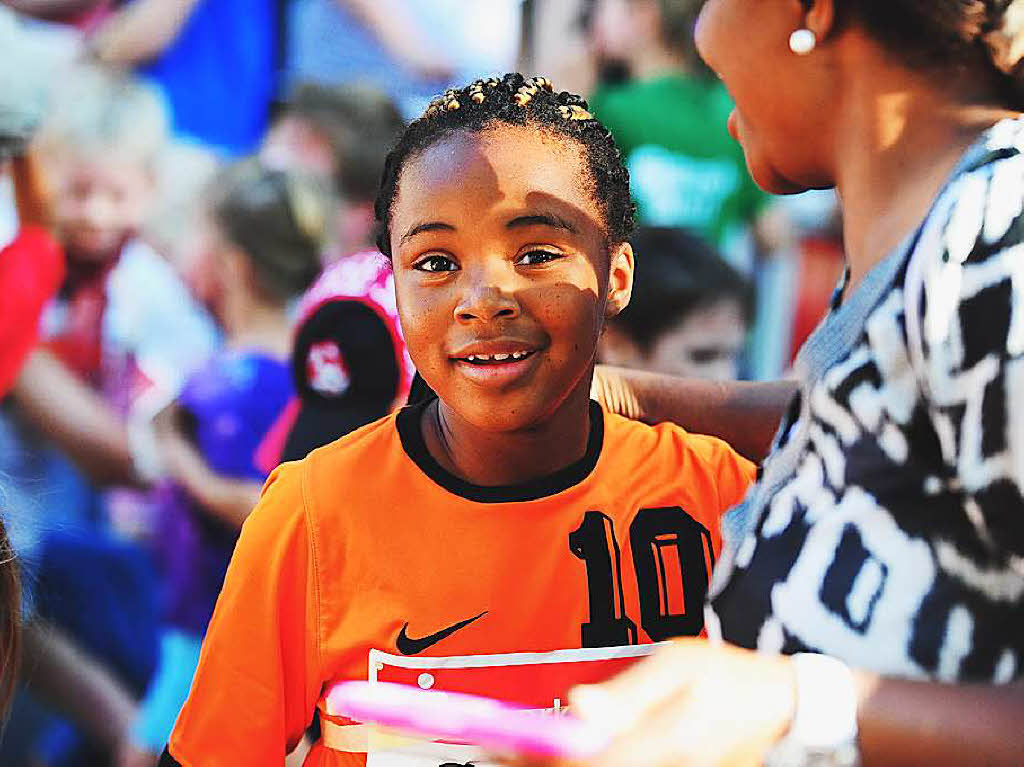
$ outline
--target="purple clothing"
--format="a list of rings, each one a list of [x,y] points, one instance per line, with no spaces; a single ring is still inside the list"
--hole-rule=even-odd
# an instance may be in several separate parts
[[[254,457],[258,445],[293,395],[291,372],[287,363],[258,352],[221,352],[190,377],[179,399],[179,403],[200,453],[214,472],[234,478],[264,481],[265,475],[256,467]],[[159,489],[159,514],[157,546],[164,571],[166,587],[165,622],[188,632],[203,635],[211,615],[239,532],[205,512],[177,485],[166,483]]]

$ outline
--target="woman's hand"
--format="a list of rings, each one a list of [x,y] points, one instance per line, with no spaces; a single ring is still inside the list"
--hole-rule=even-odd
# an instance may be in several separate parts
[[[766,656],[729,646],[716,646],[698,638],[675,641],[643,662],[605,684],[579,687],[570,694],[571,711],[580,717],[614,733],[611,746],[585,763],[586,767],[677,767],[681,765],[761,765],[766,751],[788,730],[795,706],[795,676],[790,660],[781,656]],[[558,762],[533,762],[530,767],[554,767]]]

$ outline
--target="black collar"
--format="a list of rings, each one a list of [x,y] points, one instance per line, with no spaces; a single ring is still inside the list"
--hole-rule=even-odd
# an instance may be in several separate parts
[[[402,409],[397,416],[396,425],[403,448],[411,460],[434,482],[450,492],[471,501],[483,503],[499,503],[532,501],[559,493],[583,481],[594,469],[602,451],[604,432],[604,421],[603,412],[598,402],[590,401],[590,432],[585,454],[577,461],[551,474],[518,484],[502,486],[482,486],[472,484],[450,473],[437,462],[429,452],[424,441],[421,425],[424,412],[432,400],[428,400]]]

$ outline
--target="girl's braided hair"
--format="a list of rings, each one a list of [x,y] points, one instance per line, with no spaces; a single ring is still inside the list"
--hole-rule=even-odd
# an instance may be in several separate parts
[[[566,92],[555,92],[550,81],[543,77],[527,78],[517,72],[500,77],[477,80],[462,89],[451,89],[433,101],[422,116],[411,123],[387,158],[374,209],[379,226],[377,242],[380,251],[391,259],[390,233],[391,213],[403,166],[408,159],[450,135],[460,131],[478,133],[499,124],[534,127],[539,130],[574,141],[582,148],[590,173],[590,179],[584,180],[603,213],[608,243],[612,245],[626,242],[634,227],[634,205],[630,197],[628,172],[610,133],[588,110],[586,101],[580,96]]]

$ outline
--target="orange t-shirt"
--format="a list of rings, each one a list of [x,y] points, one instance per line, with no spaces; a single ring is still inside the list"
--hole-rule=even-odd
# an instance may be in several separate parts
[[[172,733],[164,763],[187,765],[281,765],[319,708],[325,734],[306,759],[305,765],[362,765],[367,756],[350,722],[329,714],[324,699],[338,681],[376,679],[488,694],[531,706],[557,708],[570,684],[607,677],[652,642],[701,632],[710,567],[720,547],[719,517],[743,497],[754,476],[754,466],[716,438],[691,435],[672,425],[651,427],[604,412],[594,403],[587,455],[576,464],[541,480],[506,488],[472,486],[444,471],[426,451],[420,428],[421,407],[404,409],[274,471],[255,510],[245,523],[205,640],[190,695]]]

